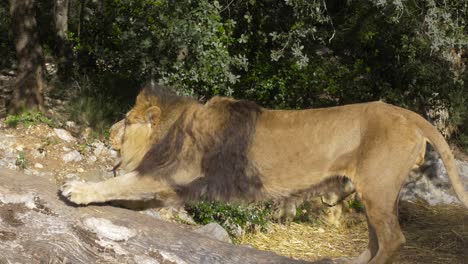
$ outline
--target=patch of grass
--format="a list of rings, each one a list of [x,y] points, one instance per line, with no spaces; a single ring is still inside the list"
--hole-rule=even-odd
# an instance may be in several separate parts
[[[11,127],[15,127],[19,124],[23,124],[25,126],[31,126],[39,124],[46,124],[52,127],[54,124],[52,120],[45,116],[42,112],[36,111],[25,111],[20,114],[10,115],[6,116],[5,123],[6,125]]]
[[[189,203],[185,208],[192,217],[196,223],[205,225],[211,222],[216,222],[225,228],[228,233],[233,237],[238,237],[246,233],[251,233],[259,231],[266,231],[271,218],[272,211],[270,207],[261,205],[255,206],[246,206],[217,202],[206,202],[203,201],[199,202]],[[240,228],[244,231],[239,233],[239,229]]]
[[[20,151],[17,158],[15,162],[15,165],[22,170],[26,169],[28,167],[28,163],[29,163],[25,154],[25,152],[21,151]]]
[[[363,204],[358,200],[352,199],[348,201],[348,207],[356,210],[357,211],[362,211],[364,209]]]

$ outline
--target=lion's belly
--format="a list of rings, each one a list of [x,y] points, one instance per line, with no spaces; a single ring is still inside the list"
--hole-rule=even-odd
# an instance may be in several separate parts
[[[288,190],[290,191],[306,189],[330,176],[344,175],[349,176],[353,173],[355,152],[360,143],[359,118],[349,118],[339,123],[334,123],[337,119],[326,118],[318,124],[313,112],[285,111],[283,115],[278,116],[276,111],[273,118],[268,116],[262,121],[269,123],[265,125],[259,124],[250,151],[250,155],[262,176],[264,186],[268,189]],[[344,131],[342,127],[348,127]]]

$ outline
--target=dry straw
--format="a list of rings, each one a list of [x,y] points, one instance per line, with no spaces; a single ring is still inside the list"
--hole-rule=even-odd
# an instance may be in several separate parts
[[[445,264],[468,263],[468,210],[460,206],[450,205],[430,206],[421,200],[414,202],[401,202],[399,215],[401,225],[407,240],[406,244],[399,252],[395,259],[395,263],[436,263]],[[357,221],[348,222],[341,227],[304,223],[293,223],[289,225],[271,224],[268,232],[247,235],[240,240],[240,244],[248,244],[256,248],[275,252],[282,255],[298,259],[311,260],[316,260],[327,257],[335,258],[345,256],[351,257],[356,256],[367,247],[367,226],[362,214]]]

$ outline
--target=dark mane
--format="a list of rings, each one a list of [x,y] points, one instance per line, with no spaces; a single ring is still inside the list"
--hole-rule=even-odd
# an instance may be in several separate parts
[[[215,97],[197,111],[193,112],[183,111],[177,120],[171,127],[164,138],[150,149],[137,169],[140,174],[153,175],[166,181],[171,184],[183,200],[203,199],[208,200],[255,200],[260,198],[263,185],[258,171],[249,159],[248,153],[255,131],[256,122],[263,109],[253,102]],[[190,165],[197,157],[201,158],[201,175],[192,182],[186,185],[179,185],[172,180],[171,176],[176,170]],[[184,146],[190,146],[187,150]],[[209,127],[216,127],[210,130]]]
[[[199,103],[194,99],[189,97],[183,96],[178,95],[171,87],[164,86],[151,82],[142,88],[142,92],[146,94],[149,98],[155,98],[159,107],[163,110],[163,113],[167,113],[169,111],[173,109],[178,109],[180,105],[183,105],[193,103]]]

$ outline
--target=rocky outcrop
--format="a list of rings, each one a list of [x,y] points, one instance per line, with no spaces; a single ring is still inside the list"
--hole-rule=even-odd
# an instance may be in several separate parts
[[[247,263],[305,263],[305,262],[282,257],[273,253],[261,251],[242,246],[236,246],[193,232],[173,223],[162,221],[140,212],[109,206],[98,206],[76,207],[67,204],[58,197],[55,183],[43,177],[34,177],[10,170],[0,168],[0,253],[0,263]],[[329,259],[314,263],[332,263]]]
[[[443,162],[435,152],[429,152],[426,156],[426,161],[421,170],[413,172],[410,176],[414,180],[409,182],[401,192],[401,198],[405,200],[423,199],[431,205],[442,204],[456,204],[460,203],[454,192],[446,171]],[[465,190],[468,190],[468,161],[456,160],[457,169],[462,181],[465,185]]]

